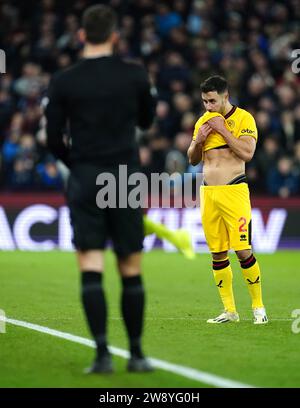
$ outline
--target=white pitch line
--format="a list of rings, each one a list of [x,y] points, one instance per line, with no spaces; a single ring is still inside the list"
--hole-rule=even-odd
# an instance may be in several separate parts
[[[206,372],[191,368],[174,364],[154,358],[149,358],[154,367],[188,378],[192,380],[201,382],[205,384],[223,388],[254,388],[253,386],[232,380]],[[95,344],[93,340],[74,335],[35,324],[23,321],[7,318],[0,316],[0,320],[4,321],[7,323],[36,331],[77,343],[90,347],[95,348]],[[129,353],[125,350],[115,347],[110,346],[109,348],[112,354],[125,358],[129,358]]]
[[[149,318],[145,318],[145,320],[155,320],[153,321],[160,320],[195,320],[205,322],[207,318],[202,317],[152,317],[147,317]],[[270,317],[269,322],[276,321],[292,321],[295,319],[289,318],[271,318]],[[122,320],[122,317],[111,317],[108,319],[113,320]],[[253,319],[239,319],[242,321],[253,321]]]
[[[145,320],[153,321],[162,320],[178,320],[195,321],[206,322],[207,318],[208,317],[146,317]],[[37,320],[44,320],[42,321],[49,320],[54,321],[75,320],[75,317],[64,317],[60,318],[54,317],[35,316],[36,321]],[[290,318],[271,318],[273,317],[269,318],[269,322],[278,321],[293,321],[296,319]],[[123,320],[123,318],[121,317],[109,317],[108,320]],[[245,318],[246,319],[242,318],[239,320],[244,321],[253,321],[253,319]]]

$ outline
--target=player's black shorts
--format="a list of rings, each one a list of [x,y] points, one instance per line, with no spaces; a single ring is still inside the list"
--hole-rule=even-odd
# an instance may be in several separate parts
[[[111,239],[116,253],[120,258],[142,250],[144,237],[143,214],[141,208],[134,209],[130,208],[106,208],[102,209],[97,206],[96,199],[97,194],[101,187],[96,185],[96,179],[99,173],[104,172],[109,172],[115,175],[118,184],[119,179],[118,174],[119,172],[118,167],[102,167],[85,164],[73,166],[69,179],[67,189],[67,201],[70,211],[71,222],[73,229],[73,243],[76,249],[81,250],[104,249],[108,239]],[[139,169],[131,169],[132,172]]]

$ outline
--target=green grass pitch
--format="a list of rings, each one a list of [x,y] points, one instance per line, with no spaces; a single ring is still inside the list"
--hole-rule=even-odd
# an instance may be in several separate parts
[[[240,324],[208,325],[205,319],[216,316],[222,309],[212,275],[209,254],[198,254],[196,261],[187,261],[179,254],[167,254],[159,250],[145,254],[143,262],[144,280],[147,291],[147,316],[145,324],[144,347],[147,355],[169,362],[215,374],[224,378],[260,387],[300,387],[300,335],[292,332],[292,311],[300,308],[300,254],[296,252],[280,252],[270,255],[257,255],[262,272],[264,302],[271,322],[264,326],[253,326],[248,292],[235,257],[231,256],[234,278],[235,297],[241,320]],[[116,373],[108,376],[85,376],[81,371],[93,360],[94,350],[88,347],[7,323],[5,333],[0,334],[0,387],[204,387],[208,385],[161,370],[144,374],[130,374],[126,372],[126,360],[115,356]],[[73,254],[60,252],[39,253],[19,252],[1,252],[0,257],[0,309],[4,310],[7,317],[37,324],[84,337],[90,337],[84,319],[79,300],[79,275]],[[111,345],[126,349],[127,344],[119,307],[120,285],[112,252],[107,252],[104,283],[109,304],[109,340]]]

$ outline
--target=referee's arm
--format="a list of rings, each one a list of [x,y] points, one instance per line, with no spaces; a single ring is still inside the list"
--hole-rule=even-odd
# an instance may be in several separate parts
[[[47,138],[47,145],[49,149],[53,154],[57,158],[61,160],[66,166],[70,167],[69,150],[63,140],[67,117],[66,112],[66,106],[62,94],[62,85],[60,84],[56,75],[55,74],[50,83],[48,91],[48,102],[45,113],[47,120],[46,130]]]
[[[150,127],[153,121],[155,115],[156,105],[157,92],[154,86],[151,86],[146,70],[143,67],[139,72],[137,76],[139,87],[139,101],[138,122],[138,126],[142,128],[142,129],[146,129]]]

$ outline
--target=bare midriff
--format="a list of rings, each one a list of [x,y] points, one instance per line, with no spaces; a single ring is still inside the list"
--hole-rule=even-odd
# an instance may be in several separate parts
[[[218,149],[212,149],[204,152],[204,161],[203,170],[204,180],[207,185],[225,185],[227,184],[236,177],[240,175],[245,174],[245,162],[239,158],[232,152],[230,148],[222,148]]]

